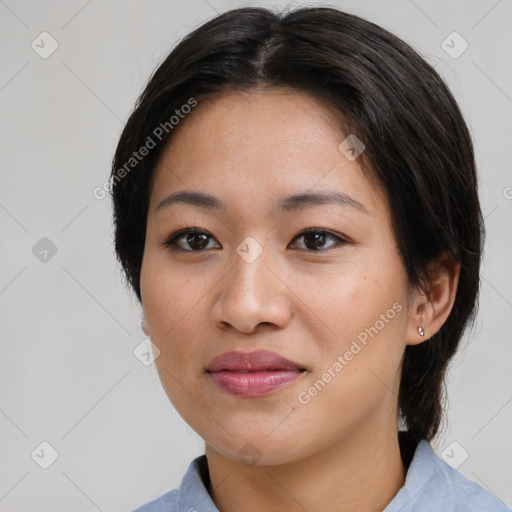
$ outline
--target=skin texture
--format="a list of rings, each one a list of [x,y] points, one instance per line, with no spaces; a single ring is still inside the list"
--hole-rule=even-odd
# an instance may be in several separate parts
[[[211,481],[210,492],[220,512],[269,510],[381,511],[403,485],[406,470],[401,460],[397,436],[397,397],[404,346],[424,342],[442,326],[454,303],[459,267],[450,261],[432,265],[431,304],[423,292],[410,288],[394,237],[385,196],[364,175],[357,160],[351,161],[337,148],[346,136],[326,106],[308,95],[285,89],[264,89],[244,93],[229,92],[201,102],[176,129],[159,162],[151,194],[141,278],[141,288],[146,330],[161,353],[155,362],[166,394],[187,423],[205,440]],[[229,395],[215,385],[204,369],[214,357],[232,350],[252,351],[260,349],[272,350],[308,369],[295,382],[263,398],[242,398]],[[284,214],[274,211],[277,201],[287,195],[328,189],[343,192],[363,204],[368,214],[346,206],[326,204]],[[335,375],[306,405],[298,399],[349,349],[357,336],[383,318],[388,320]],[[227,204],[225,211],[209,211],[194,205],[174,204],[155,213],[156,204],[178,190],[200,191],[216,196]],[[180,237],[180,253],[161,243],[184,226],[205,229],[210,237],[203,246],[187,244],[187,236]],[[264,251],[249,264],[235,250],[247,236],[253,237]],[[306,228],[326,229],[334,233],[315,249],[314,241],[298,234]],[[419,336],[417,327],[422,324],[426,336]],[[385,314],[394,305],[396,315]]]

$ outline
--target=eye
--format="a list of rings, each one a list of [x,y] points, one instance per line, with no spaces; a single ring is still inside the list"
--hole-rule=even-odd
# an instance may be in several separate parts
[[[214,239],[207,231],[197,228],[185,228],[174,233],[161,243],[165,247],[171,248],[173,250],[189,252],[200,252],[207,249],[215,248],[217,247],[208,247],[208,239]],[[343,245],[349,243],[347,240],[324,229],[309,228],[298,234],[293,240],[304,238],[304,247],[297,248],[311,252],[317,252],[323,250],[327,249],[322,247],[328,238],[339,241],[326,247],[328,248],[337,245]],[[296,248],[292,243],[292,248]]]
[[[341,237],[324,229],[320,229],[310,228],[305,230],[295,237],[294,240],[301,238],[305,239],[304,240],[304,244],[306,248],[316,252],[327,249],[321,247],[325,244],[326,239],[330,238],[333,239],[338,240],[338,244],[331,244],[328,248],[334,245],[343,245],[349,243],[348,241]],[[300,246],[299,249],[303,249]]]
[[[212,238],[207,231],[197,228],[185,228],[174,233],[161,244],[165,247],[169,247],[174,250],[190,252],[200,252],[206,249],[213,248],[208,246],[207,242],[209,238]],[[193,249],[187,249],[186,245],[187,245]]]

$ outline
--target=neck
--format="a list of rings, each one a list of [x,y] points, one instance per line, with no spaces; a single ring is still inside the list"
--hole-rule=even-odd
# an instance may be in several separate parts
[[[401,457],[396,424],[387,429],[360,428],[353,434],[336,442],[326,449],[299,461],[269,466],[248,466],[235,459],[227,458],[208,445],[206,449],[210,478],[209,493],[220,512],[231,512],[241,510],[252,512],[264,510],[284,512],[302,510],[321,510],[325,512],[376,512],[384,509],[404,484],[406,470]]]

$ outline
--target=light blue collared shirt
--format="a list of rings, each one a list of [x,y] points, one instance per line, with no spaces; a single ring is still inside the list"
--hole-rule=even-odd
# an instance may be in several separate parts
[[[406,475],[405,483],[383,512],[512,512],[507,506],[490,493],[477,484],[467,479],[441,459],[437,457],[429,443],[422,439],[417,447]],[[219,512],[211,498],[201,476],[201,472],[208,472],[206,455],[202,455],[191,462],[179,488],[168,492],[159,498],[144,505],[132,512]]]

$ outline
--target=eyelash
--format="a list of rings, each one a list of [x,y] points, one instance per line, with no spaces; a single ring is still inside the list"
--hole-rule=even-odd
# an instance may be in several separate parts
[[[192,228],[188,228],[180,229],[161,242],[162,246],[178,252],[198,253],[205,251],[209,249],[193,250],[183,249],[177,246],[176,242],[185,235],[192,234],[204,234],[210,238],[214,238],[207,231],[197,228]],[[297,239],[297,238],[316,233],[320,233],[327,236],[338,239],[338,243],[332,245],[326,249],[308,250],[310,249],[298,249],[307,252],[325,252],[333,247],[350,243],[348,240],[328,230],[320,228],[309,228],[302,231],[294,237],[292,241]]]

